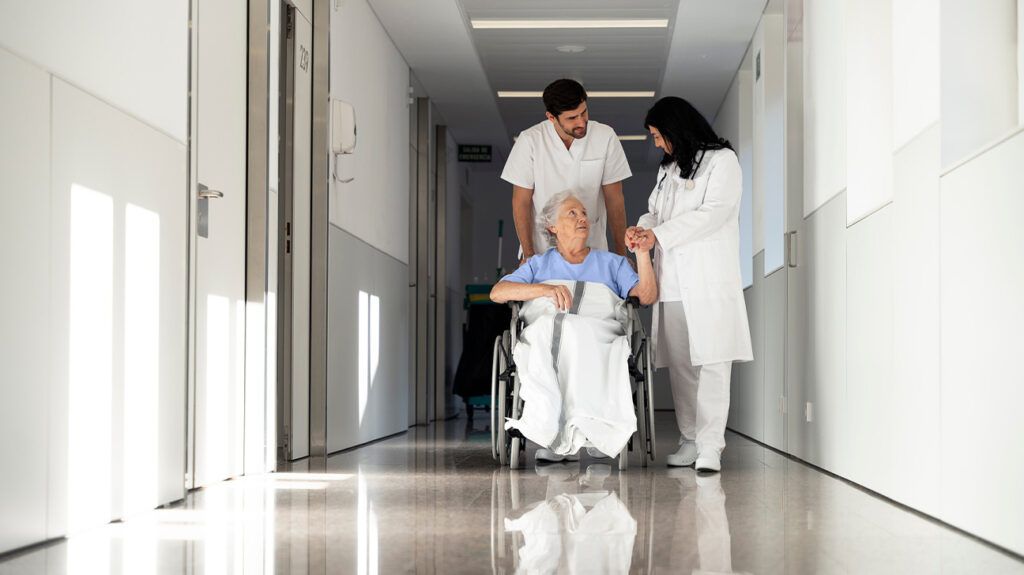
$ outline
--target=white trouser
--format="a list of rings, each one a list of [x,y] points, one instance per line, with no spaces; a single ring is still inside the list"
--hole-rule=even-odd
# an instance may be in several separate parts
[[[725,446],[724,434],[729,410],[731,370],[732,362],[727,362],[697,366],[692,365],[689,348],[689,336],[683,304],[679,302],[662,302],[660,310],[659,338],[664,338],[664,343],[659,343],[659,351],[665,354],[664,363],[668,365],[675,412],[678,426],[684,440],[695,441],[698,453],[716,452],[720,455]]]

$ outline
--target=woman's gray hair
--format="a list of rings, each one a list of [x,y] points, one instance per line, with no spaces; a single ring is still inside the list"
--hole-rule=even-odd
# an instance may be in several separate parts
[[[544,238],[548,241],[549,245],[553,247],[557,245],[557,237],[548,228],[554,226],[558,218],[560,209],[563,204],[570,199],[574,199],[582,203],[578,196],[570,190],[564,190],[552,196],[546,203],[537,217],[536,224],[541,231]]]

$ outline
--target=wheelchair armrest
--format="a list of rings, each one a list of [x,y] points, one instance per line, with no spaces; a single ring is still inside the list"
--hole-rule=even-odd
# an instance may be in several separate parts
[[[649,307],[649,306],[641,304],[639,298],[636,296],[630,296],[626,299],[627,307],[639,310],[640,309]]]

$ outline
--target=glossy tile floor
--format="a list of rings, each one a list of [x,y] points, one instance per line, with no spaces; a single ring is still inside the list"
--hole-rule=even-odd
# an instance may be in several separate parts
[[[424,428],[329,458],[326,471],[311,473],[299,466],[287,473],[239,479],[194,492],[180,506],[159,510],[9,558],[0,565],[0,573],[58,574],[327,573],[628,573],[1024,573],[1024,562],[732,434],[720,474],[697,476],[692,469],[633,468],[621,474],[608,460],[583,459],[580,463],[535,466],[531,454],[524,470],[497,469],[491,460],[486,417],[473,426],[461,419]],[[660,456],[676,444],[671,414],[658,413]]]

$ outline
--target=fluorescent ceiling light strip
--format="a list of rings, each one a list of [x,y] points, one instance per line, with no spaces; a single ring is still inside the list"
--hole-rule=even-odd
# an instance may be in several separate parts
[[[621,135],[617,137],[621,141],[643,141],[647,139],[647,135]]]
[[[654,97],[655,93],[654,91],[594,91],[592,92],[587,92],[588,98],[625,98],[632,97],[647,98]]]
[[[510,19],[475,19],[470,21],[474,29],[579,29],[608,28],[668,28],[668,19],[629,19],[607,20],[586,19],[572,20]]]
[[[592,92],[587,92],[588,98],[628,98],[632,97],[641,98],[647,98],[654,97],[655,91],[594,91]],[[536,91],[498,91],[497,94],[499,98],[538,98],[542,97],[542,92]]]

